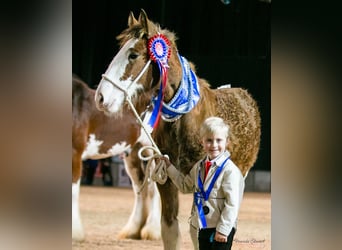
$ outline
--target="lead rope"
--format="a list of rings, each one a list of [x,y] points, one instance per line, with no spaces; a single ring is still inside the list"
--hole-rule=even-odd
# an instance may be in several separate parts
[[[138,152],[138,156],[140,160],[144,161],[148,161],[145,172],[145,177],[143,183],[139,189],[138,193],[139,195],[145,186],[147,181],[151,179],[156,182],[162,185],[166,182],[168,177],[166,170],[166,165],[164,161],[159,161],[159,164],[153,164],[156,162],[153,160],[163,156],[160,151],[158,147],[149,133],[140,117],[131,101],[127,91],[131,86],[138,81],[148,68],[152,60],[149,60],[145,65],[139,74],[134,80],[127,88],[127,90],[124,89],[114,82],[107,76],[103,73],[102,78],[108,81],[114,86],[124,93],[125,98],[142,128],[146,134],[152,145],[153,146],[143,146]],[[142,152],[146,150],[151,150],[155,152],[151,156],[143,157]]]
[[[143,182],[137,193],[140,194],[144,188],[147,181],[148,183],[151,179],[156,182],[162,185],[167,181],[166,163],[164,161],[160,161],[156,165],[154,159],[158,159],[163,156],[158,147],[151,136],[137,112],[128,95],[126,95],[126,99],[133,112],[137,119],[140,125],[143,129],[146,134],[152,145],[153,146],[143,146],[138,152],[138,156],[141,161],[147,161],[145,173],[145,177]],[[141,154],[146,150],[152,150],[153,154],[145,157]]]

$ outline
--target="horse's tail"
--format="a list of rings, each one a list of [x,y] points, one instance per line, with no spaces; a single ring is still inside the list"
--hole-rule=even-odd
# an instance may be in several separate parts
[[[246,90],[239,88],[226,88],[214,89],[215,93],[217,105],[217,115],[221,117],[229,124],[230,128],[228,149],[234,162],[240,169],[243,175],[245,176],[249,170],[254,164],[256,161],[260,146],[261,124],[261,120],[259,110],[256,102],[250,94]]]

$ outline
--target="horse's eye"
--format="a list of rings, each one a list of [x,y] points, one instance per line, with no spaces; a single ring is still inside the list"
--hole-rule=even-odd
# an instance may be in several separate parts
[[[129,60],[133,60],[137,58],[138,56],[138,54],[132,53],[130,54],[129,54],[128,58]]]

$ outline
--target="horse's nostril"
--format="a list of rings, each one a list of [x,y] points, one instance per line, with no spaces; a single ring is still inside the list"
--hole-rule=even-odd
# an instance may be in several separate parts
[[[103,104],[104,99],[102,94],[100,92],[99,96],[99,100],[98,98],[99,101],[99,104]]]

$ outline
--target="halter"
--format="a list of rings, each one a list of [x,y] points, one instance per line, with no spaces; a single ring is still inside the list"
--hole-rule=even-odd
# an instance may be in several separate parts
[[[124,93],[125,97],[125,98],[133,112],[137,119],[139,123],[145,132],[153,146],[156,148],[157,153],[161,154],[161,153],[144,124],[136,110],[128,94],[128,90],[131,86],[139,80],[145,72],[149,66],[151,62],[151,60],[148,60],[143,68],[138,75],[134,80],[127,88],[127,89],[124,89],[120,86],[111,80],[107,75],[103,74],[102,73],[102,78],[106,80],[112,84],[115,87]]]
[[[154,127],[158,121],[160,111],[162,106],[164,94],[165,84],[166,86],[168,63],[167,65],[167,61],[170,56],[171,51],[170,48],[170,43],[167,37],[162,34],[158,33],[154,36],[148,40],[148,52],[150,59],[146,63],[140,72],[134,80],[130,84],[126,89],[123,88],[110,79],[107,75],[103,74],[101,79],[104,79],[111,83],[112,85],[124,93],[125,98],[133,111],[138,121],[148,137],[156,151],[160,155],[162,154],[152,138],[149,131],[145,126],[132,103],[128,94],[128,90],[132,85],[137,83],[138,81],[146,71],[150,65],[151,61],[156,62],[159,67],[161,75],[162,75],[160,92],[158,96],[160,107],[158,110],[153,110],[152,115],[153,118],[152,127]],[[151,126],[152,117],[149,122]]]
[[[129,88],[139,80],[145,72],[149,66],[151,62],[151,60],[148,60],[145,65],[137,76],[132,83],[128,86],[126,90],[124,89],[120,86],[111,80],[107,75],[103,74],[102,75],[102,79],[104,79],[111,83],[112,85],[118,89],[123,92],[126,97],[128,96],[128,92],[127,92]]]

